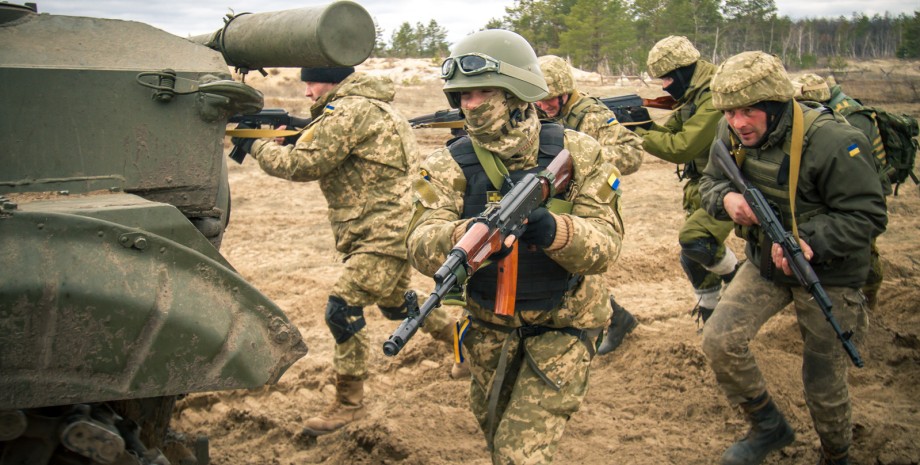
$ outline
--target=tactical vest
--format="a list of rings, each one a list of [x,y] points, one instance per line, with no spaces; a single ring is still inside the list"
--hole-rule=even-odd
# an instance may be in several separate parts
[[[576,285],[580,276],[573,276],[545,254],[542,249],[530,250],[524,244],[520,244],[518,262],[518,280],[516,296],[516,308],[520,310],[552,310],[559,307],[568,291]],[[486,209],[488,197],[497,202],[494,188],[476,155],[469,137],[463,137],[448,145],[451,155],[461,168],[467,181],[462,218],[474,218]],[[528,170],[512,171],[508,174],[513,182],[518,182],[529,173],[536,173],[546,168],[564,147],[564,131],[561,125],[554,123],[543,123],[539,138],[538,166]],[[494,309],[497,286],[497,266],[493,263],[479,269],[467,282],[467,296],[486,309]],[[499,194],[505,195],[513,187],[505,182]],[[563,199],[566,192],[561,192],[555,198]]]

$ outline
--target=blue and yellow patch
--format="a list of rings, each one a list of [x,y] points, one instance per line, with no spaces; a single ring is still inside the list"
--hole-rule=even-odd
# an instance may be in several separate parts
[[[618,173],[614,172],[608,177],[607,183],[611,188],[612,190],[617,191],[620,185],[620,178],[618,178],[617,174]]]
[[[324,113],[329,114],[327,113],[332,113],[335,109],[335,107],[327,104],[324,109]]]
[[[606,124],[609,126],[615,125],[618,124],[618,120],[617,120],[616,116],[614,116],[607,120]]]
[[[847,149],[850,156],[853,157],[857,156],[860,152],[860,151],[857,144],[855,143],[850,145]]]
[[[425,169],[421,169],[420,172],[421,176],[427,181],[430,181],[430,174]]]

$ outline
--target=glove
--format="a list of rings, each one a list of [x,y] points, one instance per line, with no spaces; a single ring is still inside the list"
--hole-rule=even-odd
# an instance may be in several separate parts
[[[252,138],[231,137],[231,143],[240,150],[247,154],[251,153],[251,148],[256,139]],[[241,122],[233,129],[257,129],[252,125],[245,122]]]
[[[555,239],[557,227],[555,218],[546,208],[540,207],[531,212],[524,230],[520,237],[521,242],[533,244],[543,248],[549,247]]]
[[[629,113],[630,117],[633,122],[637,122],[642,124],[635,124],[629,125],[626,127],[634,131],[638,127],[648,130],[652,127],[651,117],[648,111],[645,107],[638,106],[636,107],[630,108]]]

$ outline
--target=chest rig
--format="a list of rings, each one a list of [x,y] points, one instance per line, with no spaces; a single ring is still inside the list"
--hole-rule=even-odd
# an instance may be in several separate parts
[[[530,173],[537,173],[545,169],[564,147],[564,131],[561,125],[554,123],[542,123],[539,139],[538,165],[532,169],[512,171],[500,176],[491,175],[496,181],[490,180],[490,175],[481,163],[471,140],[464,136],[448,146],[451,155],[461,168],[467,182],[465,191],[462,218],[474,218],[486,209],[487,204],[500,202],[502,196],[511,190],[514,184]],[[581,276],[571,274],[546,255],[542,249],[531,250],[527,243],[521,243],[519,251],[518,280],[516,296],[516,308],[520,310],[551,310],[559,307],[568,291],[578,284]],[[493,263],[481,268],[472,276],[467,284],[467,296],[485,309],[494,309],[497,286],[497,266]],[[559,204],[568,205],[564,198],[567,192],[561,192],[556,195]],[[556,213],[569,213],[563,209],[549,208]]]

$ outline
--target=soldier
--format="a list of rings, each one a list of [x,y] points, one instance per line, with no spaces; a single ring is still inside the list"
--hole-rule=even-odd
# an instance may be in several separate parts
[[[744,175],[778,208],[778,215],[787,229],[797,233],[804,257],[809,261],[833,303],[833,313],[843,331],[855,330],[866,322],[866,301],[858,288],[864,284],[869,267],[871,241],[887,224],[884,196],[873,170],[870,145],[861,133],[825,109],[813,109],[793,101],[793,86],[778,58],[762,52],[744,52],[729,59],[719,67],[712,80],[713,107],[725,114],[716,136],[730,148]],[[722,465],[760,464],[769,453],[793,442],[794,434],[768,393],[766,383],[748,346],[763,324],[792,302],[803,341],[803,376],[805,399],[822,445],[818,464],[847,464],[852,432],[847,380],[848,357],[810,292],[799,286],[779,245],[769,243],[748,203],[712,161],[703,172],[701,187],[704,207],[716,218],[734,220],[738,234],[747,241],[745,261],[703,330],[703,347],[720,387],[732,403],[741,405],[752,427],[745,438],[733,444],[722,456]],[[794,150],[793,134],[803,138],[805,146]]]
[[[470,326],[462,341],[472,373],[470,403],[491,451],[492,463],[550,463],[568,419],[577,411],[586,394],[590,361],[594,354],[595,342],[610,316],[608,289],[600,275],[618,258],[623,230],[616,204],[618,195],[607,181],[615,183],[619,174],[613,161],[593,138],[552,123],[541,124],[533,103],[547,96],[547,90],[535,53],[523,37],[506,30],[482,30],[455,43],[450,57],[441,65],[444,90],[451,107],[463,110],[467,135],[430,155],[423,163],[424,182],[417,185],[420,206],[408,239],[410,261],[422,273],[432,277],[456,241],[464,234],[471,219],[485,209],[487,194],[491,199],[509,191],[511,183],[544,168],[565,147],[575,161],[570,189],[558,195],[559,209],[538,208],[529,216],[525,231],[520,236],[520,261],[530,265],[518,268],[516,305],[513,317],[494,314],[496,265],[484,266],[466,284],[466,309]],[[490,173],[499,171],[501,166],[507,167],[508,177],[498,176],[494,185]],[[480,164],[477,152],[486,160],[494,160],[493,169]]]
[[[662,79],[662,88],[676,100],[674,113],[664,126],[649,123],[634,130],[643,138],[643,150],[666,161],[685,165],[678,179],[685,179],[683,205],[687,218],[679,231],[680,262],[693,287],[698,302],[694,311],[705,324],[718,301],[722,283],[730,283],[738,264],[737,256],[723,244],[732,229],[731,221],[717,221],[700,208],[699,180],[708,160],[708,152],[721,116],[711,105],[710,81],[716,66],[700,58],[699,51],[683,36],[669,36],[655,44],[648,55],[647,66],[650,76]]]
[[[826,80],[817,74],[807,73],[795,80],[800,94],[800,100],[812,101],[821,103],[844,116],[848,123],[860,130],[867,137],[872,147],[873,160],[878,171],[884,194],[889,196],[892,192],[891,181],[882,166],[882,161],[886,159],[886,154],[877,123],[872,112],[862,111],[864,107],[861,103],[843,93],[839,85],[835,85],[831,88]],[[877,309],[878,295],[884,277],[878,248],[874,239],[871,246],[871,262],[870,271],[865,286],[861,289],[866,296],[870,310]]]
[[[407,227],[405,219],[411,216],[410,172],[417,172],[418,146],[408,122],[390,107],[396,89],[391,79],[355,72],[353,67],[303,68],[300,76],[306,86],[305,96],[314,100],[311,110],[312,122],[293,145],[282,145],[274,141],[234,138],[232,142],[257,159],[263,171],[270,175],[298,182],[318,181],[329,206],[328,214],[338,251],[344,255],[345,269],[328,296],[325,319],[335,341],[334,365],[336,397],[323,413],[306,421],[304,433],[315,436],[330,433],[366,415],[364,401],[364,381],[367,376],[368,339],[363,311],[364,306],[376,304],[386,319],[400,320],[406,317],[403,295],[411,282],[405,242]],[[453,345],[453,324],[441,313],[426,320],[424,329],[437,339]]]
[[[612,111],[598,99],[578,91],[575,86],[574,76],[568,64],[561,58],[552,54],[538,58],[542,73],[546,81],[549,93],[546,98],[535,103],[543,118],[562,124],[565,128],[579,131],[592,137],[600,143],[606,157],[612,159],[623,176],[637,172],[643,159],[642,139],[621,125]],[[637,322],[633,315],[617,303],[611,294],[610,303],[613,310],[613,315],[603,342],[597,351],[598,355],[606,354],[616,349],[629,332],[637,326]]]

